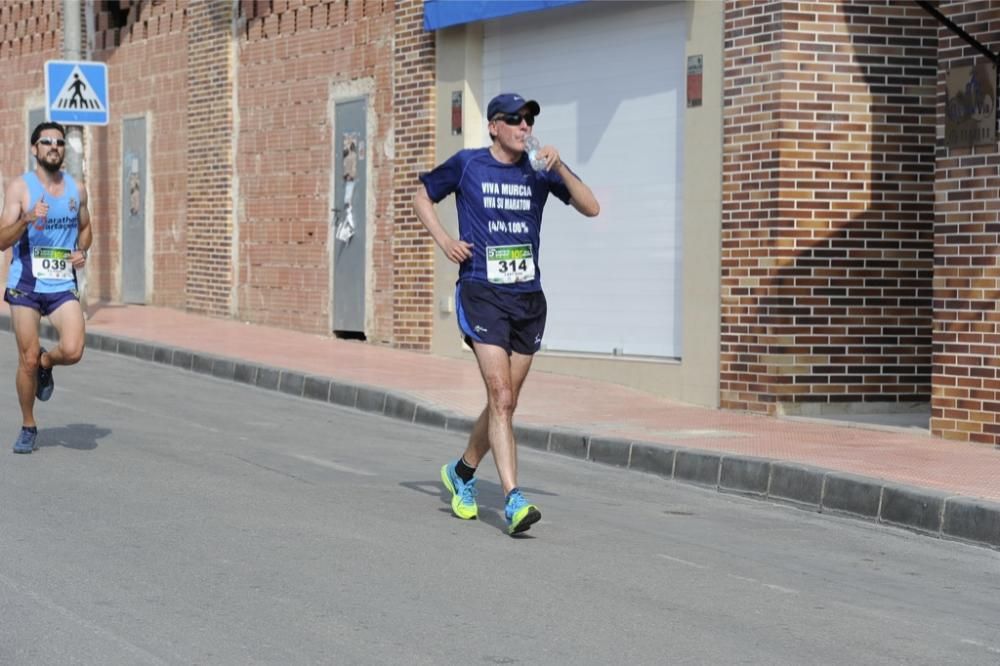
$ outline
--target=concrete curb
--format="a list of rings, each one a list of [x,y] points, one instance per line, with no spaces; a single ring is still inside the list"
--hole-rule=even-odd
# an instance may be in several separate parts
[[[1000,550],[1000,503],[788,462],[676,447],[668,444],[599,437],[570,429],[515,425],[515,436],[521,446],[637,471],[732,494],[908,529],[923,534]],[[203,353],[89,331],[85,338],[88,347],[313,400],[321,401],[417,424],[468,434],[474,422],[471,418],[419,401],[404,393]],[[45,339],[55,339],[53,326],[43,322],[40,335]],[[10,331],[10,315],[0,315],[0,330]]]

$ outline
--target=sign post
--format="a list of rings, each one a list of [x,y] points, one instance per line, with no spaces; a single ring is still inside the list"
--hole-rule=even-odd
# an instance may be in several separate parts
[[[109,121],[108,78],[106,63],[74,60],[50,60],[45,63],[45,91],[47,120],[61,123],[66,126],[67,135],[66,168],[74,178],[82,179],[82,159],[83,141],[81,125],[107,125]],[[89,318],[86,269],[78,273],[78,288],[85,318]],[[75,55],[79,55],[78,39],[70,39],[69,34],[79,34],[79,25],[73,28],[67,20],[67,51]],[[66,15],[74,16],[71,9]],[[79,8],[74,15],[79,17]],[[74,4],[67,0],[68,5]]]

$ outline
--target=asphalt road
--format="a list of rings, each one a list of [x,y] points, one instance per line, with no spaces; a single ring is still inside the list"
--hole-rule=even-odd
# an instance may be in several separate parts
[[[23,457],[8,452],[20,424],[13,385],[14,337],[4,332],[0,336],[0,436],[0,664],[718,664],[997,664],[1000,660],[1000,553],[857,521],[706,491],[644,475],[526,449],[520,452],[522,487],[544,516],[522,539],[507,537],[492,460],[481,471],[481,521],[454,519],[438,479],[440,465],[459,453],[465,442],[455,435],[91,350],[78,367],[57,370],[54,398],[38,407],[40,451]]]

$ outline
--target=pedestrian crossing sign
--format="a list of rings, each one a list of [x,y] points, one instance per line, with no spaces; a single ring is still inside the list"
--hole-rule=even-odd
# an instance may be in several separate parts
[[[86,61],[64,61],[50,60],[45,63],[46,114],[48,120],[73,125],[107,125],[109,120],[108,101],[108,82],[107,67],[105,63]]]

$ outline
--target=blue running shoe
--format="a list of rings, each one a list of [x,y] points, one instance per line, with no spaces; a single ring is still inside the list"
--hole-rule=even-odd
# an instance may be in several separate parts
[[[39,364],[37,372],[37,377],[36,398],[42,401],[48,401],[52,394],[54,389],[54,381],[51,368],[47,369],[43,369],[41,365],[41,355],[47,352],[43,346],[39,356]]]
[[[508,495],[505,513],[508,524],[508,534],[513,535],[526,531],[542,517],[537,507],[527,502],[518,488],[514,488]]]
[[[13,452],[17,454],[29,454],[38,448],[36,442],[37,434],[37,428],[30,429],[22,427],[18,437],[13,446]]]
[[[456,473],[457,459],[455,462],[446,464],[441,468],[441,474],[442,482],[452,495],[452,511],[458,517],[465,520],[473,519],[478,517],[478,507],[476,501],[477,491],[475,487],[476,478],[464,483]]]

